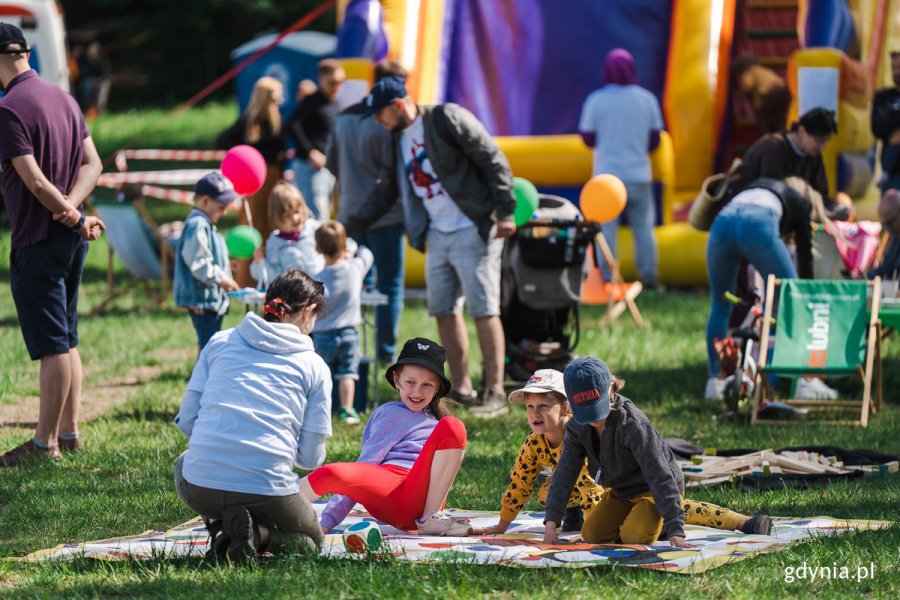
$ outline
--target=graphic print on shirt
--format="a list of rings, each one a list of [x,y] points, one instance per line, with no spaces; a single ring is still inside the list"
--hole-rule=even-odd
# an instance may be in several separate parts
[[[410,140],[409,155],[409,161],[405,163],[406,173],[417,194],[426,201],[446,194],[439,180],[435,175],[426,151],[424,141]]]

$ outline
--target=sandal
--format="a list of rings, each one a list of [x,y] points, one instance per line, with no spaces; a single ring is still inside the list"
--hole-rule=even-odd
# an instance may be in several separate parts
[[[457,402],[461,404],[472,404],[478,400],[478,393],[474,389],[466,395],[455,390],[451,390],[446,397],[451,400]]]

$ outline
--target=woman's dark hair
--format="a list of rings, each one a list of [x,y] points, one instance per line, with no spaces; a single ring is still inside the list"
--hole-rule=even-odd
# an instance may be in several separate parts
[[[295,268],[291,268],[282,273],[272,281],[267,291],[264,317],[266,321],[275,322],[282,322],[285,316],[298,312],[313,304],[317,305],[314,311],[318,314],[321,310],[324,302],[324,284],[314,280],[305,273]]]

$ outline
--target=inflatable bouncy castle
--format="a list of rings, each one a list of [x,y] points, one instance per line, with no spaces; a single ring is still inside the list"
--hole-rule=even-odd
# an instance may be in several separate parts
[[[873,217],[875,196],[872,145],[868,117],[873,91],[890,84],[889,52],[900,49],[900,0],[566,0],[342,0],[339,4],[338,56],[345,60],[349,77],[359,83],[347,87],[360,97],[368,86],[373,62],[387,57],[397,60],[412,72],[408,88],[418,103],[457,102],[472,111],[497,138],[516,175],[532,181],[541,192],[561,195],[577,202],[578,192],[591,175],[591,152],[575,134],[582,103],[589,93],[600,86],[603,57],[614,47],[625,47],[635,58],[639,84],[657,95],[663,108],[668,134],[653,155],[661,280],[667,284],[690,285],[706,282],[705,236],[683,222],[687,206],[707,176],[723,169],[761,135],[759,109],[740,87],[736,67],[746,56],[786,87],[781,127],[787,127],[797,114],[814,105],[836,109],[840,131],[824,152],[832,192],[843,191],[853,197],[861,217]],[[630,231],[620,227],[620,259],[625,277],[635,277]],[[414,285],[417,265],[408,265]]]

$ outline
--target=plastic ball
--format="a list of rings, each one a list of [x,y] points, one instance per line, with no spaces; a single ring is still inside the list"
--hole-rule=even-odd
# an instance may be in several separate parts
[[[610,174],[601,174],[593,177],[585,184],[580,195],[580,209],[587,220],[600,223],[610,222],[619,216],[625,207],[627,199],[626,185],[617,177]]]
[[[516,176],[514,180],[513,192],[516,199],[516,204],[514,212],[514,222],[518,228],[529,221],[538,207],[539,203],[539,194],[537,188],[530,181]]]
[[[262,237],[259,231],[252,227],[245,225],[240,225],[233,228],[226,236],[226,244],[230,258],[245,259],[252,258],[254,252],[262,243]]]
[[[376,551],[380,549],[383,543],[383,535],[377,523],[370,521],[363,521],[349,526],[343,533],[343,539],[344,545],[347,551],[353,553],[363,553]]]
[[[248,145],[239,145],[229,149],[221,163],[221,171],[232,183],[236,192],[242,195],[251,195],[257,192],[265,182],[267,171],[265,159],[257,149]]]

